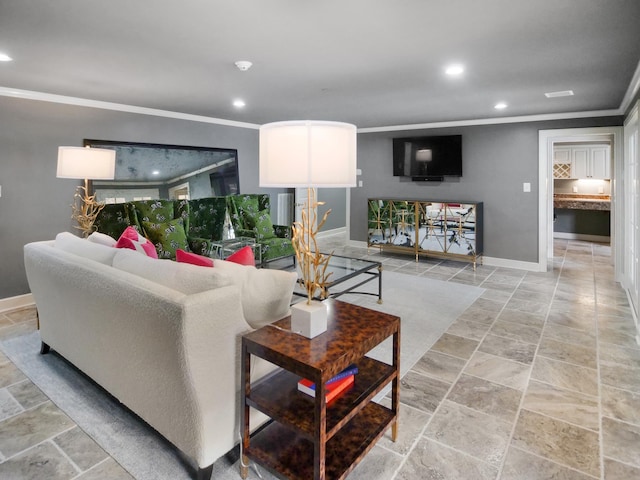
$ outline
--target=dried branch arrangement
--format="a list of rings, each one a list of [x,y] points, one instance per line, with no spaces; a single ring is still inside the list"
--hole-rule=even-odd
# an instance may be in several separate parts
[[[327,284],[332,272],[327,273],[328,264],[333,252],[327,256],[318,251],[316,235],[325,222],[331,211],[330,209],[324,214],[320,222],[315,226],[317,218],[317,207],[325,202],[316,202],[314,189],[309,189],[307,203],[301,213],[301,222],[294,222],[292,243],[296,254],[296,258],[302,273],[302,279],[298,280],[307,293],[307,304],[310,304],[317,290],[319,290],[319,298],[323,299],[327,298]]]
[[[81,230],[85,238],[92,233],[95,229],[94,223],[98,214],[104,207],[104,203],[98,202],[96,200],[96,195],[88,195],[88,188],[86,184],[85,186],[78,186],[74,194],[74,202],[71,206],[72,210],[72,218],[76,220],[78,224],[75,228]]]

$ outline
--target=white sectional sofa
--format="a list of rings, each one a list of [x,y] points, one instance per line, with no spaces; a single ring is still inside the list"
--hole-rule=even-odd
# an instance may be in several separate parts
[[[58,235],[55,241],[37,242],[25,245],[24,250],[27,277],[38,311],[43,354],[52,348],[86,374],[165,437],[194,461],[199,478],[209,476],[214,462],[239,442],[240,339],[243,334],[287,315],[296,277],[295,273],[241,266],[218,260],[212,268],[149,258],[140,253],[101,245],[64,233]],[[269,373],[274,366],[257,362],[252,369],[258,378]],[[252,419],[251,425],[260,424],[259,419]]]

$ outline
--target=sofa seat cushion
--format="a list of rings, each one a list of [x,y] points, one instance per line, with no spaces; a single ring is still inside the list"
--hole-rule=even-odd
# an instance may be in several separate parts
[[[254,267],[241,265],[223,260],[215,259],[213,271],[222,271],[230,276],[232,283],[240,287],[243,311],[245,319],[252,327],[256,329],[285,317],[290,314],[290,306],[294,287],[297,280],[297,273],[278,270],[258,269]]]
[[[115,248],[104,245],[80,238],[69,232],[61,232],[56,237],[54,244],[55,247],[64,251],[108,265],[112,265],[113,259],[117,251]]]
[[[260,245],[262,252],[262,261],[265,262],[284,257],[296,255],[291,240],[287,238],[274,237],[261,240]]]
[[[205,268],[185,263],[180,263],[169,260],[154,259],[127,249],[118,249],[113,261],[113,267],[152,281],[188,295],[233,284],[229,274],[223,271],[212,268]]]

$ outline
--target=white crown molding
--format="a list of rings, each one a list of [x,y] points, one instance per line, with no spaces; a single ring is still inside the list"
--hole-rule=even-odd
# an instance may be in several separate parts
[[[358,133],[370,133],[411,130],[453,127],[486,125],[516,123],[535,122],[552,120],[582,118],[623,115],[624,112],[620,109],[614,110],[587,111],[585,112],[572,112],[509,117],[504,117],[470,120],[466,120],[403,125],[377,127],[363,128],[358,129]]]
[[[4,96],[18,98],[110,110],[191,121],[252,129],[259,129],[261,125],[217,118],[116,103],[100,101],[34,91],[24,90],[0,86],[0,96]],[[640,63],[631,85],[619,109],[581,112],[571,112],[508,117],[501,117],[481,119],[440,122],[361,128],[357,129],[357,133],[370,133],[426,129],[499,124],[520,123],[566,119],[624,115],[623,104],[630,102],[640,86]]]
[[[640,61],[637,66],[633,76],[626,93],[621,103],[620,109],[624,112],[628,109],[632,101],[640,88]]]
[[[217,118],[156,109],[87,99],[32,91],[18,89],[6,87],[0,87],[0,96],[4,96],[18,98],[87,107],[146,115],[171,118],[196,122],[216,124],[235,127],[253,129],[259,129],[260,125],[256,124],[228,120]]]

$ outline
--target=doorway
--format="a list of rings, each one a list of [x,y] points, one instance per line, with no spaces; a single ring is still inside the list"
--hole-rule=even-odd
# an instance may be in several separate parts
[[[555,142],[553,152],[553,235],[555,239],[581,240],[599,243],[609,243],[611,235],[610,206],[611,188],[611,142],[607,135],[587,142]]]
[[[555,143],[574,143],[600,141],[605,141],[611,144],[611,181],[614,186],[611,192],[611,239],[612,257],[616,270],[616,278],[618,271],[621,233],[620,229],[622,225],[620,214],[622,208],[617,208],[617,202],[623,202],[621,182],[614,181],[621,174],[623,155],[623,127],[592,127],[588,128],[546,130],[539,131],[539,206],[538,210],[539,240],[538,267],[539,271],[546,271],[553,266],[553,193],[554,186],[553,179],[553,154]]]

